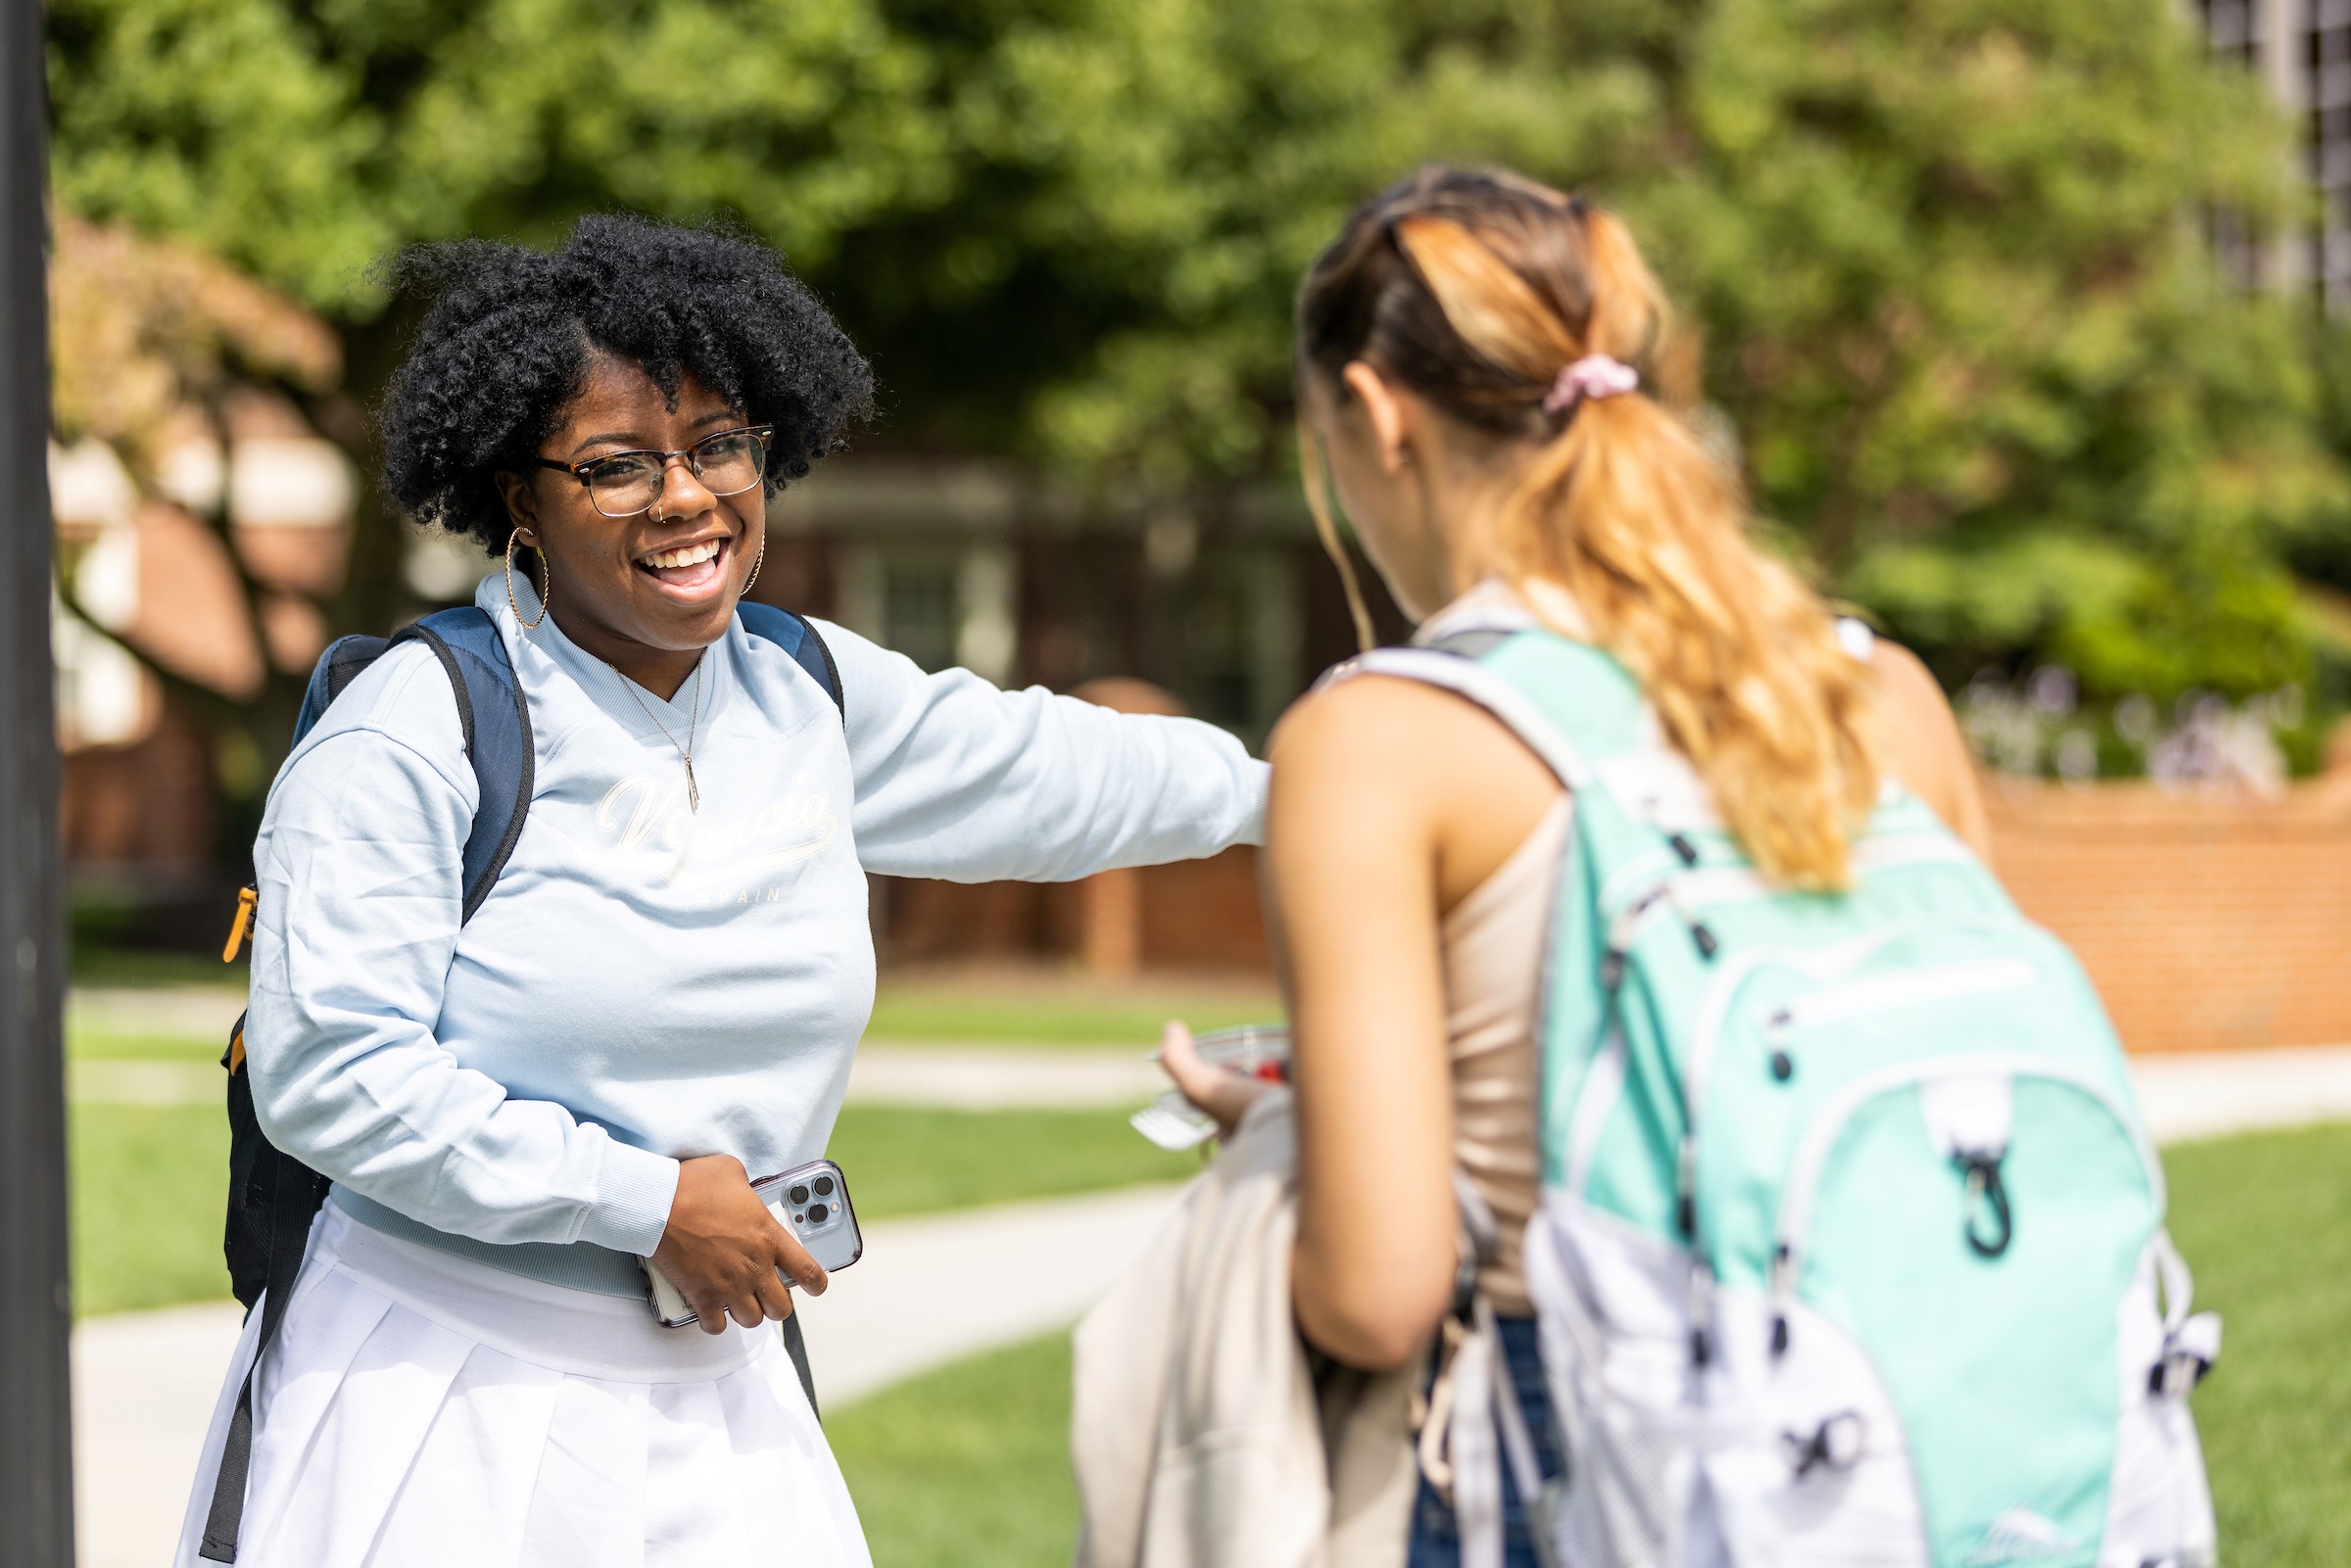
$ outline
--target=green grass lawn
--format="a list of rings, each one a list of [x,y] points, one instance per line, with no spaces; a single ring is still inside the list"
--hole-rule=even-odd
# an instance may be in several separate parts
[[[1139,1050],[1156,1044],[1167,1020],[1180,1017],[1199,1030],[1281,1020],[1284,1013],[1271,981],[1152,978],[1132,984],[1104,984],[1075,972],[1005,971],[884,975],[867,1037],[894,1041],[1131,1046]]]
[[[222,1297],[228,1290],[219,1243],[225,1188],[225,1122],[216,1105],[151,1107],[89,1104],[71,1111],[75,1308],[85,1315]],[[1181,1178],[1198,1169],[1195,1157],[1168,1155],[1141,1141],[1116,1113],[1060,1111],[975,1113],[858,1106],[843,1110],[829,1152],[849,1174],[860,1214],[874,1219]],[[1187,1015],[1207,1026],[1278,1015],[1271,996],[1255,987],[1175,982],[1137,991],[1109,990],[1067,975],[994,974],[888,983],[876,1019],[903,1038],[1147,1045],[1167,1016]],[[217,1059],[236,1003],[224,991],[217,1032],[136,1028],[81,1022],[68,1033],[70,1058],[212,1063]],[[145,989],[200,981],[218,988],[227,970],[214,962],[76,956],[78,979]]]
[[[228,1026],[235,1017],[234,1011],[224,1020],[217,1039],[192,1035],[73,1028],[67,1035],[68,1059],[166,1061],[217,1064],[226,1045]]]
[[[71,1117],[74,1290],[77,1313],[92,1314],[225,1297],[229,1288],[220,1250],[226,1184],[226,1126],[222,1111],[211,1106],[76,1105]],[[1143,1142],[1116,1113],[1085,1111],[976,1113],[857,1106],[844,1109],[828,1151],[848,1174],[859,1214],[870,1220],[1185,1177],[1199,1167],[1192,1155],[1170,1155]]]
[[[1278,994],[1269,979],[1153,975],[1133,982],[1103,982],[1073,967],[1010,967],[893,971],[882,975],[868,1037],[896,1042],[1151,1046],[1169,1018],[1180,1018],[1202,1029],[1279,1020],[1283,1015]],[[132,991],[198,985],[227,994],[243,986],[247,965],[224,966],[211,956],[114,951],[83,946],[74,950],[74,984]],[[222,1001],[221,1035],[237,1010],[233,1000]]]
[[[2228,1568],[2294,1568],[2351,1562],[2351,1363],[2338,1353],[2351,1286],[2351,1126],[2226,1139],[2168,1150],[2175,1236],[2198,1276],[2198,1304],[2224,1312],[2228,1340],[2221,1366],[2193,1401],[2207,1449]],[[1066,1337],[1055,1336],[943,1369],[828,1417],[828,1426],[867,1529],[877,1568],[987,1568],[1067,1560],[1075,1540],[1075,1498],[1068,1468],[1069,1354]]]
[[[2351,1562],[2351,1363],[2341,1352],[2351,1307],[2351,1127],[2241,1136],[2166,1151],[2173,1191],[2173,1234],[2197,1278],[2197,1305],[2223,1313],[2226,1345],[2220,1365],[2194,1398],[2219,1511],[2223,1560],[2231,1568],[2288,1568]]]
[[[1116,1112],[1080,1111],[972,1112],[867,1106],[844,1107],[827,1151],[848,1177],[858,1214],[871,1220],[1185,1178],[1201,1168],[1196,1154],[1170,1154],[1147,1143]]]
[[[188,985],[243,985],[249,970],[249,957],[241,956],[234,964],[224,964],[215,952],[176,952],[117,948],[76,940],[70,954],[71,980],[73,985],[143,989]],[[220,935],[226,935],[231,914],[223,912]]]
[[[227,1126],[222,1109],[207,1106],[75,1105],[69,1119],[73,1290],[76,1314],[84,1315],[224,1298],[230,1290],[221,1249],[226,1187]]]
[[[1071,1359],[1067,1336],[1055,1335],[973,1358],[884,1392],[826,1418],[826,1428],[865,1527],[876,1568],[1031,1568],[1070,1561],[1076,1538],[1076,1500],[1068,1457]]]

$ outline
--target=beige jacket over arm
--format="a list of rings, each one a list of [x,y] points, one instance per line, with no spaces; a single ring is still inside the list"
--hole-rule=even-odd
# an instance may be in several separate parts
[[[1250,1111],[1217,1164],[1192,1182],[1160,1239],[1077,1328],[1073,1455],[1082,1515],[1078,1568],[1402,1568],[1415,1475],[1408,1413],[1415,1369],[1376,1377],[1328,1368],[1318,1386],[1290,1306],[1290,1258],[1296,1222],[1296,1139],[1289,1093],[1265,1095]]]

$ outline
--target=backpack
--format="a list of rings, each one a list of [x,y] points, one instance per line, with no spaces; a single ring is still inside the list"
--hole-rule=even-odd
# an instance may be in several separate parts
[[[1855,845],[1855,886],[1836,896],[1787,890],[1759,878],[1626,670],[1606,652],[1541,630],[1509,629],[1366,655],[1359,667],[1443,686],[1479,703],[1515,732],[1574,792],[1574,822],[1547,950],[1538,1115],[1543,1194],[1523,1250],[1566,1474],[1545,1484],[1490,1343],[1457,1359],[1453,1456],[1466,1568],[1500,1568],[1500,1462],[1510,1463],[1547,1560],[1579,1568],[1845,1564],[1909,1568],[2210,1568],[2216,1536],[2200,1448],[2184,1397],[2219,1355],[2220,1320],[2189,1312],[2190,1276],[2166,1235],[2164,1174],[2136,1108],[2120,1044],[2087,978],[2060,942],[2023,918],[1989,872],[1920,801],[1892,784]],[[1492,1340],[1490,1307],[1466,1312],[1472,1339]]]
[[[388,639],[354,634],[337,640],[318,657],[298,713],[293,739],[299,745],[344,688],[397,644],[419,641],[432,650],[450,680],[478,794],[477,812],[463,849],[460,922],[469,921],[490,893],[521,834],[533,793],[534,747],[527,702],[494,618],[476,606],[431,613]],[[224,1247],[234,1297],[250,1311],[259,1300],[262,1315],[255,1354],[231,1417],[200,1554],[209,1561],[235,1562],[252,1445],[254,1378],[282,1319],[304,1259],[311,1226],[331,1185],[326,1177],[269,1144],[256,1117],[244,1053],[244,1014],[232,1027],[224,1057],[231,1144]],[[834,657],[811,623],[794,613],[744,599],[737,609],[748,634],[783,647],[821,686],[845,720],[845,701]],[[256,885],[243,886],[223,962],[235,961],[259,902]],[[786,1320],[786,1341],[813,1408],[815,1395],[795,1315]]]

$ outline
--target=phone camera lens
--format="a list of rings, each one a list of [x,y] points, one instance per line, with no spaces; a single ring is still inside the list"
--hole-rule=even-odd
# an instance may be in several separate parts
[[[814,1193],[820,1197],[829,1197],[833,1194],[835,1184],[832,1178],[828,1175],[816,1178],[812,1185]]]
[[[790,1191],[790,1200],[794,1206],[804,1204],[808,1201],[809,1195],[808,1188],[804,1185],[794,1185]]]
[[[827,1206],[821,1203],[810,1205],[808,1212],[810,1222],[816,1224],[822,1224],[827,1217],[828,1213]]]

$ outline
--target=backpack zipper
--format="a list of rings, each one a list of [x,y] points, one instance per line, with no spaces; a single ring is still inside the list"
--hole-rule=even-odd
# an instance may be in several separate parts
[[[1695,1031],[1684,1082],[1685,1130],[1677,1153],[1674,1214],[1690,1259],[1689,1297],[1691,1364],[1703,1368],[1711,1360],[1706,1328],[1716,1279],[1700,1241],[1696,1193],[1700,1125],[1699,1109],[1717,1039],[1737,985],[1774,957],[1786,962],[1799,956],[1784,950],[1764,950],[1746,955],[1740,967],[1719,975],[1699,1017],[1705,1022]],[[1799,999],[1816,1004],[1812,1022],[1857,1017],[1921,1001],[1936,1001],[2033,984],[2039,974],[2028,959],[2009,957],[1876,977]],[[1906,923],[1820,954],[1804,955],[1847,970],[1893,939],[1916,927]],[[1773,1339],[1775,1353],[1786,1345],[1784,1318],[1775,1313]]]
[[[1785,947],[1754,949],[1740,954],[1718,974],[1695,1016],[1688,1061],[1684,1064],[1684,1111],[1686,1122],[1695,1129],[1710,1077],[1715,1052],[1740,987],[1762,968],[1776,964],[1796,971],[1818,983],[1856,968],[1889,943],[1923,930],[2007,930],[2020,924],[2011,916],[1980,916],[1957,920],[1928,919],[1905,921],[1823,948],[1807,949]],[[1825,989],[1814,996],[1835,994]]]
[[[2161,1164],[2145,1132],[2115,1090],[2088,1073],[2018,1052],[1966,1057],[1947,1057],[1895,1065],[1850,1081],[1822,1107],[1799,1143],[1781,1193],[1766,1291],[1771,1311],[1773,1354],[1784,1353],[1788,1342],[1788,1310],[1801,1267],[1820,1177],[1844,1128],[1864,1106],[1883,1096],[1944,1078],[2000,1076],[2012,1079],[2037,1079],[2071,1088],[2095,1100],[2126,1132],[2138,1156],[2156,1212],[2161,1215],[2168,1201]]]
[[[1929,970],[1885,974],[1795,999],[1775,1010],[1763,1026],[1776,1039],[1830,1023],[1847,1022],[1893,1008],[1954,999],[2034,984],[2040,976],[2037,966],[2023,956],[2009,956],[1951,964]]]
[[[1647,894],[1650,883],[1641,879],[1677,880],[1700,889],[1691,896],[1709,902],[1767,898],[1787,892],[1787,888],[1771,883],[1746,863],[1721,863],[1684,868],[1669,842],[1664,853],[1645,849],[1616,870],[1594,902],[1602,910],[1622,906],[1629,898]],[[1853,866],[1857,876],[1926,864],[1974,862],[1973,854],[1945,832],[1916,831],[1890,833],[1864,840],[1855,847]],[[1661,878],[1656,869],[1661,862],[1668,869]]]

